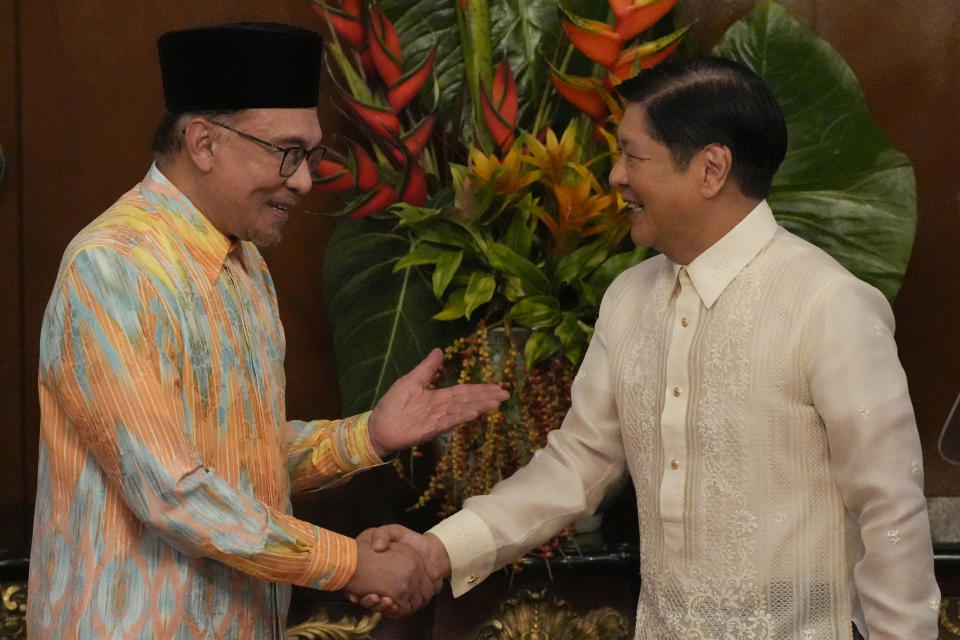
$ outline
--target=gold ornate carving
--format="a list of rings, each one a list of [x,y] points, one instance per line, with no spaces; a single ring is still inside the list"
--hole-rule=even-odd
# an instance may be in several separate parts
[[[568,603],[548,594],[546,590],[534,592],[522,589],[517,598],[508,599],[500,605],[500,615],[487,623],[478,633],[475,640],[623,640],[627,635],[627,622],[625,617],[612,608],[606,607],[590,611],[584,616],[579,616]]]
[[[347,616],[337,622],[332,622],[326,610],[321,608],[319,612],[306,621],[293,627],[287,628],[287,640],[359,640],[371,638],[369,633],[378,626],[381,618],[379,613],[357,619]]]
[[[941,629],[939,639],[946,640],[950,638],[960,638],[960,598],[944,598],[941,603],[939,620]]]
[[[0,609],[0,640],[18,640],[26,638],[26,608],[27,586],[23,581],[16,583],[0,583],[0,589],[2,589],[2,609]]]

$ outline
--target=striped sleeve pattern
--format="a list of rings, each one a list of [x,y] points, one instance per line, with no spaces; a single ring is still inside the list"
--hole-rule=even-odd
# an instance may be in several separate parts
[[[287,422],[284,409],[284,340],[271,279],[257,248],[225,238],[154,168],[145,181],[79,234],[67,249],[42,327],[39,387],[42,415],[37,505],[32,550],[28,613],[31,637],[198,638],[261,638],[284,619],[290,583],[322,589],[341,589],[356,568],[355,541],[290,516],[289,491],[333,483],[358,469],[378,463],[367,438],[365,414],[341,421]]]

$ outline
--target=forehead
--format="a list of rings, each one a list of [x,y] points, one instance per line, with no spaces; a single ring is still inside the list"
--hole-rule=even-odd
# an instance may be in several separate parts
[[[272,108],[268,109],[249,109],[238,114],[235,123],[251,134],[280,143],[293,143],[311,147],[319,144],[322,137],[322,130],[320,126],[316,110],[312,108]]]
[[[652,139],[649,130],[646,109],[640,103],[630,102],[625,108],[620,122],[617,131],[618,138],[621,143],[647,141]]]

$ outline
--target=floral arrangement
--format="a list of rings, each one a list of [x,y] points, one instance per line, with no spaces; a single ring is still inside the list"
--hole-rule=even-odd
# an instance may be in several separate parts
[[[462,328],[445,353],[446,381],[497,381],[514,393],[510,407],[458,428],[447,443],[420,504],[436,498],[442,513],[453,512],[466,497],[485,491],[528,461],[550,430],[558,427],[568,406],[570,379],[588,344],[602,293],[619,272],[643,259],[647,253],[629,243],[623,204],[605,183],[616,147],[614,132],[622,110],[612,88],[615,83],[666,58],[680,42],[684,29],[655,36],[649,31],[675,6],[677,0],[610,0],[597,16],[598,2],[533,1],[522,14],[512,3],[493,0],[421,0],[417,2],[313,0],[311,7],[330,29],[326,44],[327,61],[345,115],[355,124],[361,141],[347,139],[315,167],[315,190],[337,194],[344,205],[339,214],[385,226],[408,243],[404,254],[392,262],[393,274],[419,274],[440,306],[429,322],[452,323]],[[507,355],[499,363],[490,353],[488,331],[506,328]]]
[[[616,197],[603,186],[614,149],[611,136],[620,108],[611,91],[613,82],[672,53],[683,33],[660,25],[676,0],[563,0],[526,0],[523,4],[493,0],[313,0],[312,6],[330,30],[326,56],[347,114],[356,124],[359,142],[346,140],[331,162],[317,167],[316,189],[333,192],[343,201],[343,215],[325,252],[324,287],[331,312],[344,409],[357,412],[369,408],[390,384],[436,344],[448,344],[446,381],[496,378],[513,390],[519,404],[457,431],[456,440],[448,441],[424,500],[436,498],[444,511],[513,471],[558,423],[566,407],[548,398],[554,390],[564,399],[571,371],[589,337],[597,303],[614,274],[645,257],[626,243]],[[768,82],[784,109],[789,135],[788,154],[775,179],[769,202],[780,224],[827,251],[856,275],[894,299],[909,259],[916,222],[915,185],[909,159],[892,148],[870,114],[853,73],[836,51],[809,31],[776,2],[762,2],[731,27],[713,52],[753,67]],[[485,336],[507,327],[507,354],[498,361]],[[532,332],[524,347],[516,326]]]
[[[397,270],[423,265],[432,267],[432,291],[445,304],[434,320],[472,319],[478,308],[488,323],[513,322],[534,330],[524,349],[527,365],[559,352],[577,365],[587,343],[600,295],[617,272],[643,258],[643,253],[622,246],[627,227],[616,196],[608,192],[605,181],[615,143],[612,132],[621,110],[611,93],[612,84],[667,57],[677,45],[684,29],[632,46],[624,46],[664,17],[677,0],[610,0],[613,24],[580,17],[549,2],[570,44],[559,43],[547,59],[551,83],[532,95],[520,94],[507,51],[494,67],[490,0],[453,1],[462,58],[462,77],[453,83],[461,109],[449,109],[438,96],[449,91],[434,73],[439,43],[417,56],[405,53],[399,32],[379,4],[345,0],[337,7],[315,0],[312,6],[330,25],[332,36],[327,47],[344,104],[372,147],[352,141],[340,155],[317,165],[315,188],[344,196],[344,213],[352,217],[382,216],[393,219],[414,235],[408,255],[393,267]],[[595,64],[595,76],[580,76],[566,73],[574,51]],[[555,94],[575,107],[564,115]],[[559,137],[551,126],[565,119],[566,125]]]

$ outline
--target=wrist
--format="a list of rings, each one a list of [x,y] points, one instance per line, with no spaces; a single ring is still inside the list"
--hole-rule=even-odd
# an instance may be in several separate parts
[[[443,578],[449,578],[451,574],[451,566],[449,556],[445,547],[439,537],[429,532],[423,535],[429,546],[430,559],[438,570]]]

